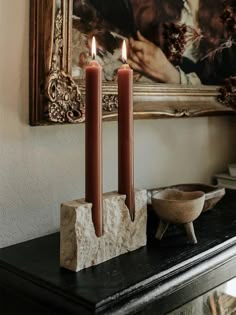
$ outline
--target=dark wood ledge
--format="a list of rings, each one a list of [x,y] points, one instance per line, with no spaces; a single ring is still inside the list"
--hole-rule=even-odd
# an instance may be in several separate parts
[[[36,314],[138,314],[164,314],[180,306],[228,280],[236,276],[236,191],[228,190],[224,198],[217,204],[216,208],[201,215],[199,219],[195,221],[195,230],[198,240],[198,245],[188,245],[186,237],[182,230],[174,226],[170,227],[161,242],[157,242],[154,237],[157,221],[151,210],[149,214],[148,225],[148,246],[139,250],[126,254],[95,267],[75,273],[59,268],[59,233],[54,234],[5,248],[0,250],[0,286],[2,290],[2,295],[17,297],[18,302],[17,309],[26,310],[29,301],[34,304]],[[43,307],[48,312],[40,311]]]

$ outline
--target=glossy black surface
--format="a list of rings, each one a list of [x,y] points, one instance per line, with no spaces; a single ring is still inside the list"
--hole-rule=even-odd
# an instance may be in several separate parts
[[[156,314],[157,309],[159,315],[171,310],[227,280],[236,276],[236,265],[235,261],[236,249],[236,191],[228,190],[222,200],[217,204],[216,208],[203,214],[194,222],[198,245],[189,245],[183,230],[174,226],[170,227],[161,242],[157,242],[154,237],[157,221],[151,210],[149,214],[148,225],[148,245],[142,249],[120,256],[98,266],[75,273],[59,268],[59,233],[47,236],[6,248],[0,250],[0,286],[11,290],[18,295],[23,294],[32,300],[59,314],[59,312],[71,314],[92,314],[96,313],[107,314]]]

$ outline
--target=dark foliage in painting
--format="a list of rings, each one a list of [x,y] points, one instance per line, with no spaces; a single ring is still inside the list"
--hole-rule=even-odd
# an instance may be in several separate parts
[[[104,62],[104,69],[107,65],[105,78],[115,78],[116,66],[115,58],[119,59],[116,54],[121,45],[122,40],[132,38],[136,41],[141,40],[137,36],[138,30],[146,40],[162,51],[164,56],[174,67],[178,66],[186,76],[194,76],[194,81],[186,80],[192,84],[198,84],[223,85],[228,78],[234,83],[232,79],[236,74],[236,0],[199,0],[199,6],[195,8],[196,1],[186,0],[148,0],[144,1],[136,0],[74,0],[74,16],[78,17],[73,22],[74,27],[83,34],[88,42],[90,37],[95,35],[98,42],[98,53]],[[135,70],[142,76],[158,82],[158,80],[139,65]],[[158,64],[153,57],[150,61],[154,68]]]

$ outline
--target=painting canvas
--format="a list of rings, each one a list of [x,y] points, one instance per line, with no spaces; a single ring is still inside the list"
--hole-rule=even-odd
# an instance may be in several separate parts
[[[39,125],[58,123],[79,123],[85,121],[85,67],[91,59],[91,47],[92,37],[96,36],[97,48],[97,59],[103,69],[103,91],[102,104],[104,121],[117,119],[117,70],[122,65],[121,50],[123,39],[128,45],[128,63],[134,71],[134,115],[136,119],[168,117],[196,117],[200,116],[234,114],[236,106],[236,0],[69,0],[30,0],[30,7],[30,125]]]
[[[121,47],[123,39],[127,40],[129,54],[128,62],[135,71],[135,82],[154,82],[184,84],[193,86],[206,85],[223,85],[226,79],[234,79],[236,72],[236,0],[230,0],[144,0],[73,0],[72,67],[73,77],[84,79],[84,69],[90,58],[90,49],[92,36],[96,36],[97,44],[97,57],[103,68],[103,77],[105,81],[115,81],[118,69],[122,63],[121,56]]]

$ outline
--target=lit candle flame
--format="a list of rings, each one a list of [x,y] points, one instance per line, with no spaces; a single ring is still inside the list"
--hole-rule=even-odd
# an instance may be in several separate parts
[[[127,61],[127,51],[126,42],[124,39],[122,46],[122,59],[123,63],[126,63]]]
[[[93,36],[92,39],[92,46],[91,50],[92,58],[95,59],[96,55],[96,43],[95,36]]]

